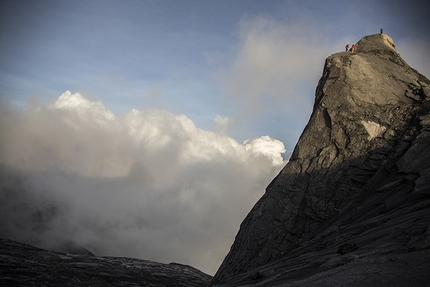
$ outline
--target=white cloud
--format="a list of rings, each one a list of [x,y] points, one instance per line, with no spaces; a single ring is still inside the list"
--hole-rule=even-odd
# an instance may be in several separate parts
[[[229,128],[229,127],[233,121],[233,120],[228,117],[223,117],[220,115],[216,115],[214,119],[214,131],[215,131],[219,133],[225,134],[228,132]]]
[[[239,42],[234,52],[234,59],[233,64],[219,72],[219,79],[224,89],[225,94],[234,98],[237,102],[237,107],[247,113],[251,112],[252,114],[266,112],[280,107],[290,110],[289,106],[294,108],[291,102],[298,102],[302,103],[313,98],[313,94],[307,97],[302,87],[315,87],[321,72],[321,67],[328,51],[333,52],[334,42],[329,45],[320,33],[322,28],[309,21],[297,22],[293,24],[280,22],[268,17],[259,16],[254,18],[244,17],[241,21],[239,27]]]
[[[273,165],[277,166],[283,164],[282,158],[279,157],[279,154],[285,153],[286,151],[282,143],[274,139],[272,139],[268,136],[264,136],[253,139],[244,140],[243,144],[245,145],[246,150],[252,150],[256,152],[259,152],[265,156],[272,159]]]
[[[65,91],[58,99],[50,108],[55,109],[71,112],[69,113],[76,113],[79,118],[85,120],[89,122],[93,122],[99,124],[104,124],[115,119],[114,115],[111,111],[107,110],[101,101],[95,102],[90,101],[84,97],[79,93],[72,94],[70,91]]]
[[[285,150],[283,143],[267,136],[246,140],[242,145],[224,133],[230,119],[216,116],[214,123],[221,132],[198,129],[191,120],[184,115],[175,115],[165,110],[133,110],[122,116],[116,116],[100,102],[92,102],[78,93],[65,92],[52,106],[34,105],[23,111],[2,110],[0,121],[1,206],[0,234],[43,245],[39,239],[57,236],[67,237],[99,254],[138,257],[151,260],[166,262],[174,261],[192,265],[213,274],[228,251],[241,222],[252,206],[262,194],[267,185],[283,166],[282,154]]]

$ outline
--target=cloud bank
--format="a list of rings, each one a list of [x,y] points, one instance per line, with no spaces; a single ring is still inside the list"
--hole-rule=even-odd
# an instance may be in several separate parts
[[[209,273],[214,273],[227,253],[242,220],[273,177],[278,173],[284,164],[281,154],[285,152],[283,143],[266,135],[239,143],[226,135],[230,119],[216,116],[213,130],[198,129],[186,115],[175,115],[165,110],[133,110],[117,117],[100,102],[92,102],[80,94],[67,91],[50,105],[31,104],[23,111],[13,111],[2,106],[0,116],[0,191],[2,199],[0,205],[0,235],[47,247],[57,238],[70,239],[98,255],[127,256],[163,262],[178,262],[191,265]]]
[[[232,51],[233,59],[230,64],[219,72],[218,78],[225,94],[237,101],[237,108],[248,114],[257,114],[272,112],[280,108],[292,113],[297,112],[297,107],[308,105],[312,101],[314,89],[321,74],[321,67],[325,58],[330,52],[339,51],[345,45],[343,38],[341,43],[329,43],[321,32],[324,28],[306,17],[297,20],[292,23],[280,21],[267,16],[260,16],[254,17],[244,16],[238,24],[238,43]]]

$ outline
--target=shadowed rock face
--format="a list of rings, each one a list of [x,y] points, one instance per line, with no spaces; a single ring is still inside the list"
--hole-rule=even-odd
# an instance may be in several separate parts
[[[243,222],[229,253],[212,281],[213,285],[237,286],[244,284],[259,286],[273,286],[285,284],[289,286],[334,286],[339,283],[349,287],[383,283],[393,286],[414,281],[416,287],[430,282],[429,248],[430,244],[430,115],[430,81],[406,64],[397,52],[393,40],[384,33],[364,37],[357,43],[355,52],[343,52],[334,54],[327,58],[321,79],[318,84],[313,112],[308,124],[298,142],[289,162],[267,188],[266,192],[249,213]],[[373,277],[368,274],[380,274]]]

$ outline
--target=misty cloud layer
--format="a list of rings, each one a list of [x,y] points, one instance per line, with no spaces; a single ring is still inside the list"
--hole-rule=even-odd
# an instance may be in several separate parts
[[[219,73],[219,79],[225,93],[234,99],[237,103],[237,108],[246,114],[271,113],[281,108],[286,114],[296,113],[308,117],[312,104],[314,88],[321,74],[321,67],[325,58],[332,52],[344,46],[344,38],[338,43],[328,42],[321,33],[318,33],[317,24],[311,19],[299,19],[291,23],[284,23],[267,16],[250,17],[244,16],[239,23],[238,34],[238,42],[233,50],[234,57],[230,65]]]
[[[17,111],[1,107],[0,120],[0,191],[2,200],[0,206],[0,235],[47,247],[57,239],[70,239],[98,255],[128,256],[164,262],[179,262],[192,265],[208,273],[214,273],[228,251],[241,222],[271,180],[280,170],[284,164],[281,154],[285,152],[283,143],[266,135],[239,143],[225,134],[231,119],[218,116],[214,119],[214,127],[212,131],[199,129],[184,115],[175,115],[166,110],[133,110],[126,114],[117,116],[107,109],[102,102],[90,101],[80,94],[67,91],[49,106],[32,100],[24,111]]]

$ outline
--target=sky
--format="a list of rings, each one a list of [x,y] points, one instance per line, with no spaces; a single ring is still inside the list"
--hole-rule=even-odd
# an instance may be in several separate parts
[[[230,248],[243,219],[269,183],[285,164],[310,116],[316,87],[326,58],[367,35],[379,33],[380,29],[393,38],[399,53],[410,65],[428,77],[430,68],[428,20],[430,4],[423,1],[258,1],[254,0],[216,1],[175,0],[163,1],[60,1],[0,0],[0,152],[2,212],[0,234],[41,245],[65,236],[99,255],[129,256],[157,261],[189,264],[213,275]]]

